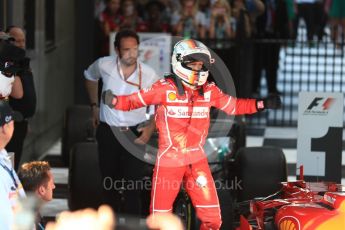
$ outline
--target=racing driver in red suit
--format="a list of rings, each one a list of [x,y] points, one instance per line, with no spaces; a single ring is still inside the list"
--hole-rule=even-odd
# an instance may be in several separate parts
[[[130,95],[123,96],[115,95],[109,90],[103,93],[103,102],[112,108],[126,111],[149,105],[156,105],[155,120],[159,135],[159,147],[153,176],[150,209],[151,213],[171,212],[173,204],[182,184],[190,197],[201,222],[201,229],[219,229],[221,225],[220,207],[215,186],[203,147],[207,136],[210,122],[210,107],[215,107],[222,110],[230,115],[245,114],[251,114],[264,109],[270,108],[275,109],[281,105],[279,96],[272,96],[262,100],[252,99],[239,99],[225,94],[213,83],[207,82],[208,68],[214,61],[207,47],[199,41],[189,39],[180,41],[175,45],[172,57],[172,68],[174,74],[167,78],[158,81],[149,88]]]

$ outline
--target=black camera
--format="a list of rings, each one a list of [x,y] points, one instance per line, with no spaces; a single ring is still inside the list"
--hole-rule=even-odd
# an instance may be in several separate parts
[[[6,34],[2,34],[1,36],[0,34],[0,71],[8,73],[12,73],[15,74],[19,72],[23,71],[28,67],[29,63],[29,59],[25,57],[25,50],[15,46],[11,43],[14,39]]]

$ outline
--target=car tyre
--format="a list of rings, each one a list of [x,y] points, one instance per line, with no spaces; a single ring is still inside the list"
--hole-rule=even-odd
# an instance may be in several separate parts
[[[69,194],[68,201],[69,208],[72,210],[87,208],[97,208],[102,202],[102,182],[101,175],[98,162],[98,151],[96,142],[84,142],[82,143],[77,143],[72,149],[70,157],[71,157],[70,161],[68,183]]]
[[[69,158],[71,147],[72,149],[73,145],[79,142],[87,141],[89,139],[94,139],[94,129],[92,123],[92,117],[90,107],[85,105],[77,105],[69,107],[66,111],[64,118],[64,122],[62,136],[61,150],[62,154],[62,158],[65,164],[68,166],[70,157]]]

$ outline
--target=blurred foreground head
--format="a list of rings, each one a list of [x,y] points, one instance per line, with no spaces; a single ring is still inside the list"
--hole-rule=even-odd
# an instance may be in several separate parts
[[[85,209],[73,212],[66,211],[61,213],[57,218],[55,223],[49,222],[46,227],[46,230],[61,230],[72,229],[95,230],[113,230],[115,227],[115,217],[113,213],[111,207],[103,205],[99,207],[98,211],[91,209]]]
[[[51,222],[46,225],[46,230],[61,230],[72,229],[95,230],[111,230],[116,229],[115,217],[110,206],[102,205],[97,211],[92,209],[84,209],[79,211],[71,212],[67,211],[60,214],[57,219],[54,223]],[[147,225],[149,229],[162,230],[183,230],[183,226],[181,221],[178,217],[173,214],[169,213],[158,214],[150,215],[147,219]]]

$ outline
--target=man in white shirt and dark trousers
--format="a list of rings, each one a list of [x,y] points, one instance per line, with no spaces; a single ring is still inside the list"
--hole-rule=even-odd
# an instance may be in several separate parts
[[[116,55],[99,58],[85,70],[84,75],[86,79],[86,87],[89,95],[93,116],[94,125],[97,126],[96,138],[98,143],[100,169],[103,180],[104,202],[110,205],[117,212],[135,215],[140,215],[142,210],[141,191],[143,189],[141,181],[144,176],[144,171],[147,165],[144,161],[145,146],[155,128],[154,123],[148,117],[146,112],[150,109],[145,108],[137,109],[129,112],[125,112],[109,108],[101,102],[99,108],[98,87],[98,80],[102,79],[103,84],[102,88],[102,92],[111,89],[114,94],[121,95],[133,93],[145,88],[149,88],[158,78],[154,70],[138,60],[139,38],[135,32],[130,30],[122,30],[116,34],[114,45]],[[122,187],[124,200],[123,208],[121,208],[121,193]]]
[[[10,140],[13,134],[14,129],[14,125],[13,121],[16,116],[6,100],[0,100],[0,223],[1,229],[6,230],[12,229],[14,222],[14,211],[18,204],[18,200],[25,197],[25,193],[11,162],[10,158],[5,148],[5,147]],[[17,118],[16,121],[20,121]]]

